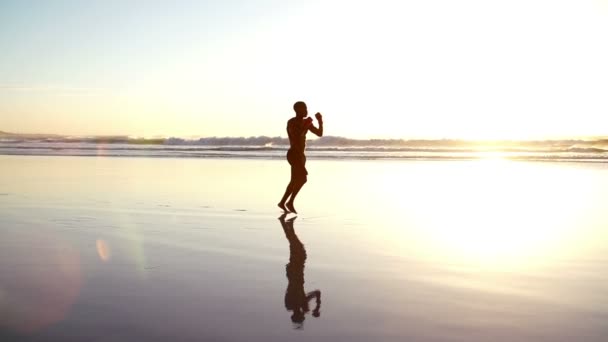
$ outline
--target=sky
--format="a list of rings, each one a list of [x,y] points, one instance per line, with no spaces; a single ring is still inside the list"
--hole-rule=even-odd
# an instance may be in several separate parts
[[[306,101],[310,112],[324,114],[325,134],[355,138],[407,138],[536,139],[608,135],[608,0],[517,0],[501,1],[473,0],[375,0],[371,1],[339,0],[97,1],[1,1],[0,13],[0,131],[81,135],[181,136],[286,136],[285,123],[293,115],[292,104],[300,100]]]

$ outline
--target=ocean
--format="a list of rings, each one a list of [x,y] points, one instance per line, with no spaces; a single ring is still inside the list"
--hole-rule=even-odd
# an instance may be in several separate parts
[[[582,162],[604,162],[608,160],[608,138],[522,141],[471,141],[444,139],[440,140],[418,140],[384,139],[359,140],[328,136],[308,141],[307,154],[309,158],[318,159],[375,160],[470,160],[490,158],[531,161]],[[216,137],[192,139],[174,138],[149,139],[126,137],[79,137],[57,136],[7,135],[0,135],[0,155],[78,156],[149,157],[180,158],[256,158],[271,159],[284,158],[288,146],[287,138],[275,137],[223,138]]]

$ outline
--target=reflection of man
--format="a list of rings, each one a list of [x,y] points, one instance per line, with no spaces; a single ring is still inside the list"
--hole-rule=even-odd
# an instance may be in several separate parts
[[[307,180],[307,171],[305,167],[306,159],[304,152],[305,151],[306,135],[309,130],[319,137],[323,136],[323,122],[321,113],[315,114],[319,127],[315,127],[312,123],[312,118],[308,117],[307,105],[301,101],[294,104],[294,109],[296,116],[287,121],[287,131],[290,144],[290,148],[287,153],[287,159],[291,167],[291,178],[283,196],[278,205],[282,210],[297,213],[294,207],[294,202],[298,193]]]
[[[290,246],[290,257],[289,262],[286,266],[286,275],[288,279],[288,284],[285,296],[285,305],[286,309],[293,312],[291,318],[294,323],[298,324],[298,329],[302,326],[306,313],[310,311],[309,305],[309,301],[316,297],[316,306],[312,312],[314,317],[320,317],[321,293],[318,289],[307,294],[304,289],[304,266],[306,258],[306,252],[303,245],[298,238],[293,227],[293,223],[296,217],[285,220],[286,214],[279,216],[280,221]]]

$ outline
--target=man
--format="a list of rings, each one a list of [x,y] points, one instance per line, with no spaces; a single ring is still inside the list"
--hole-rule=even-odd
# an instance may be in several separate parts
[[[296,114],[296,116],[287,121],[287,131],[290,144],[290,148],[287,153],[287,159],[291,167],[291,179],[282,198],[278,204],[279,208],[287,212],[297,213],[294,204],[295,199],[300,190],[307,180],[307,171],[305,167],[306,159],[305,153],[306,135],[309,130],[319,137],[323,136],[323,123],[321,113],[315,113],[319,128],[315,127],[312,123],[312,118],[308,117],[307,105],[303,102],[299,101],[294,104],[293,108]]]

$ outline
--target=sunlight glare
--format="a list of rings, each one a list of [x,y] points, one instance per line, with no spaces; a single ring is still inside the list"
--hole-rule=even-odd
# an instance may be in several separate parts
[[[557,185],[564,182],[560,174],[551,174],[543,173],[542,166],[531,166],[493,156],[475,162],[467,167],[460,168],[458,172],[450,178],[438,181],[438,186],[451,196],[445,198],[433,199],[434,205],[422,205],[417,216],[418,223],[423,229],[419,237],[432,248],[434,257],[456,263],[460,262],[482,268],[495,268],[530,267],[551,257],[556,257],[567,239],[573,233],[574,222],[581,219],[580,213],[582,204],[570,200],[581,196],[588,187],[574,187],[562,186],[559,196],[552,196]],[[459,182],[452,182],[455,178]]]

